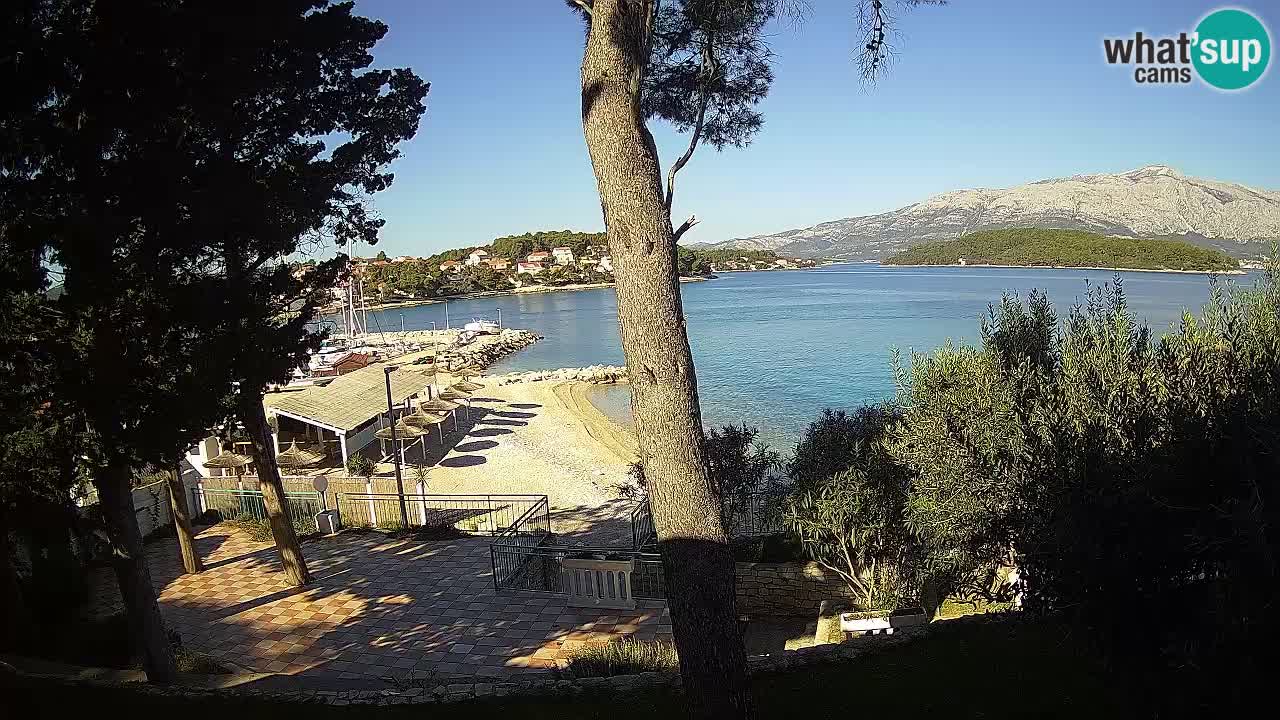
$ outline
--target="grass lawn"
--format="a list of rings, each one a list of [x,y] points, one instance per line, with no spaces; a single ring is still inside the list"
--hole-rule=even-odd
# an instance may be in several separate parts
[[[832,717],[948,718],[1002,718],[1013,717],[1072,718],[1127,717],[1113,691],[1075,643],[1057,626],[1024,622],[1005,623],[961,623],[920,641],[893,647],[856,660],[752,677],[761,719],[803,720]],[[295,719],[312,718],[466,718],[509,717],[521,720],[591,718],[612,720],[681,716],[682,696],[666,692],[647,691],[625,696],[618,695],[541,698],[502,698],[449,705],[374,707],[323,707],[226,700],[189,701],[138,697],[125,691],[49,689],[30,685],[3,688],[6,703],[15,709],[13,717],[66,717],[129,703],[132,713],[183,720],[206,717]]]

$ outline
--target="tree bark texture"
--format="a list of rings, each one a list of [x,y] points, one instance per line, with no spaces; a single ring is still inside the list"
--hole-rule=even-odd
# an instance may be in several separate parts
[[[168,484],[169,489],[171,512],[185,571],[189,574],[196,574],[203,570],[202,562],[196,549],[195,542],[187,500],[185,486],[182,480],[181,460],[174,465],[174,473]]]
[[[34,625],[13,558],[14,548],[10,540],[10,529],[4,524],[0,522],[0,649],[23,651],[29,650],[34,636]]]
[[[257,471],[261,491],[271,530],[288,583],[295,586],[306,585],[311,579],[299,543],[287,510],[287,501],[275,456],[274,443],[262,403],[261,391],[247,390],[242,387],[238,394],[239,415],[251,442],[251,451]]]
[[[112,551],[112,562],[125,608],[131,637],[135,640],[141,653],[143,668],[150,682],[167,683],[174,681],[176,673],[174,658],[167,631],[159,608],[136,517],[130,480],[131,474],[127,467],[109,466],[100,470],[93,478]]]
[[[582,68],[582,112],[585,137],[597,181],[611,254],[614,259],[621,339],[630,379],[635,425],[664,566],[668,604],[686,692],[695,717],[740,718],[754,715],[746,682],[746,659],[735,610],[733,557],[718,513],[718,501],[708,476],[695,373],[687,337],[680,294],[673,229],[661,185],[661,169],[657,151],[640,111],[641,82],[649,51],[648,26],[651,4],[634,0],[594,0]]]

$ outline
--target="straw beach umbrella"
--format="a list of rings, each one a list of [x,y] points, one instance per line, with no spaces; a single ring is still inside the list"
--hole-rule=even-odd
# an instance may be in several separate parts
[[[471,395],[470,391],[462,390],[455,385],[447,388],[438,395],[439,399],[450,401],[461,401],[466,403],[467,409],[467,415],[468,421],[470,416],[470,399]]]
[[[204,467],[209,468],[234,469],[237,482],[237,489],[243,489],[243,482],[241,478],[243,469],[253,461],[251,457],[224,450],[217,456],[203,463]]]
[[[472,393],[485,387],[485,386],[477,383],[473,383],[465,380],[450,386],[452,389],[468,393]]]
[[[452,415],[454,411],[460,407],[460,404],[436,398],[434,399],[419,401],[418,406],[418,410],[439,414]],[[457,420],[455,414],[452,419],[454,419],[455,431],[457,428]]]
[[[320,453],[303,448],[299,448],[296,440],[292,440],[288,448],[278,454],[276,458],[278,466],[291,469],[311,467],[320,463],[324,456]]]
[[[391,427],[383,428],[375,432],[375,437],[382,440],[394,440],[399,443],[401,447],[392,447],[393,452],[397,458],[402,458],[404,447],[404,441],[416,439],[427,434],[426,430],[420,427],[406,423],[403,418],[395,423],[393,436]]]
[[[426,412],[420,406],[416,412],[404,416],[403,421],[412,426],[424,429],[428,433],[431,425],[437,425],[443,423],[445,415],[433,412]],[[440,445],[443,449],[443,428],[441,428],[439,434]]]
[[[415,439],[427,433],[423,428],[408,424],[402,419],[396,422],[394,429],[395,435],[395,439]],[[375,435],[378,439],[389,440],[393,439],[392,432],[392,428],[388,427],[377,431]]]
[[[475,377],[483,377],[485,373],[484,369],[473,365],[468,366],[464,366],[454,373],[454,375],[461,378],[465,381]]]

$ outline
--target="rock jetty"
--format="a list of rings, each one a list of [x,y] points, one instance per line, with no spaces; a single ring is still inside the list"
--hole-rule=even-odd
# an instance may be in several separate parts
[[[450,370],[471,366],[484,368],[497,360],[532,344],[541,339],[539,335],[530,331],[507,328],[496,334],[478,336],[466,343],[456,343],[440,350],[437,360],[440,367]]]
[[[592,365],[587,367],[521,372],[490,376],[489,379],[499,386],[544,381],[581,381],[602,384],[611,384],[627,380],[627,368],[620,366]]]

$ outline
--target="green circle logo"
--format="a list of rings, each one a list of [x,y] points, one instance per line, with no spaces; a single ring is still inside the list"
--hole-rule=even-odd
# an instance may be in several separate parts
[[[1250,13],[1237,9],[1222,9],[1213,12],[1203,18],[1197,26],[1192,61],[1200,77],[1211,86],[1223,90],[1237,90],[1245,88],[1257,81],[1265,72],[1270,58],[1271,42],[1265,26]]]

